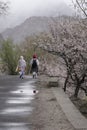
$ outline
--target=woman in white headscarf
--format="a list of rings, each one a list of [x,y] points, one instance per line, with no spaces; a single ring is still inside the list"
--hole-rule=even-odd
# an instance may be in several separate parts
[[[25,73],[26,63],[26,61],[25,61],[23,56],[20,56],[20,58],[18,62],[18,66],[20,73],[19,71],[20,77],[20,78],[24,78],[23,77]]]

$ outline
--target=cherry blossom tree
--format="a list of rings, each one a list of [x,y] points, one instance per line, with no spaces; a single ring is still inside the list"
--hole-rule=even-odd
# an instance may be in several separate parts
[[[80,14],[82,12],[86,18],[87,16],[87,0],[72,0],[72,2],[74,6],[74,7],[78,12],[80,10],[81,11]]]
[[[77,19],[71,18],[69,16],[68,20],[65,16],[65,18],[62,17],[58,20],[52,19],[53,23],[53,24],[51,23],[49,34],[45,34],[44,36],[38,36],[38,39],[37,37],[36,41],[39,47],[43,49],[48,51],[48,52],[61,57],[64,61],[66,68],[66,76],[64,86],[64,91],[66,91],[66,89],[67,83],[72,82],[70,83],[74,84],[75,90],[74,96],[78,96],[79,89],[83,89],[86,93],[86,85],[84,85],[84,88],[82,85],[87,82],[87,62],[87,39],[86,41],[87,33],[86,28],[82,21],[78,21]]]

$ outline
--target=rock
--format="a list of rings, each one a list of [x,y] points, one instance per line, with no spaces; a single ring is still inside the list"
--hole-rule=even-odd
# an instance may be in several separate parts
[[[22,93],[23,93],[23,90],[19,91]]]
[[[36,90],[33,90],[33,93],[36,93]]]
[[[81,106],[80,105],[80,110],[83,114],[87,114],[87,102],[85,103]]]
[[[58,87],[58,81],[49,81],[48,86],[49,87]]]

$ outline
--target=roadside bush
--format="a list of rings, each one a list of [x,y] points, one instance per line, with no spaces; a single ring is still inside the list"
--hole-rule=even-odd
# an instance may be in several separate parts
[[[14,75],[15,74],[16,74],[15,70],[17,65],[18,57],[19,57],[18,54],[16,47],[11,40],[7,40],[3,42],[2,45],[0,53],[1,59],[3,63],[3,65],[5,65],[8,70],[8,74]]]

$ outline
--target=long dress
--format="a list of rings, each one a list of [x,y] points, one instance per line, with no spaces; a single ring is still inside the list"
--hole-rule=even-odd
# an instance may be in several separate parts
[[[25,73],[26,63],[24,59],[20,59],[18,63],[19,71],[20,75],[20,79]]]

